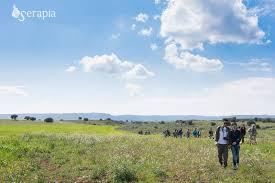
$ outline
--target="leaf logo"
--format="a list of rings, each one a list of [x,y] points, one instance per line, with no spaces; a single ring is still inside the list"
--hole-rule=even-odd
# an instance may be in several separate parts
[[[17,5],[13,5],[12,17],[13,16],[15,18],[19,18],[20,14],[21,14],[20,10],[15,6]]]

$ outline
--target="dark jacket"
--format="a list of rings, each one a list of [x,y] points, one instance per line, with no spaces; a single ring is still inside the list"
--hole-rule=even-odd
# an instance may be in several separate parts
[[[231,129],[230,136],[230,144],[231,146],[233,142],[236,142],[237,146],[240,142],[241,140],[241,134],[240,130],[234,130],[236,131],[232,130]]]
[[[241,136],[245,136],[246,132],[246,128],[245,127],[241,127],[240,131],[241,135]]]
[[[222,127],[219,126],[216,131],[215,137],[215,141],[218,142],[219,141],[220,133],[220,128]],[[229,145],[230,135],[230,130],[227,126],[226,128],[228,133],[227,138],[229,139],[227,141]]]

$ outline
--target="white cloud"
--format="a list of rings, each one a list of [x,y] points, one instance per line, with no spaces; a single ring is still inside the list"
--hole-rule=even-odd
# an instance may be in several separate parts
[[[152,27],[151,27],[147,29],[143,29],[138,32],[139,35],[148,37],[151,36],[151,35],[153,31]]]
[[[116,33],[118,34],[113,34],[111,35],[111,39],[118,39],[120,37],[120,33]]]
[[[196,72],[209,72],[218,71],[222,69],[223,65],[221,61],[217,59],[209,59],[198,55],[194,55],[189,52],[179,50],[175,44],[168,44],[165,50],[165,55],[164,59],[169,63],[173,65],[178,69],[183,69]]]
[[[212,115],[221,115],[254,114],[274,114],[275,104],[275,78],[266,78],[261,77],[257,78],[249,78],[228,82],[214,88],[206,89],[195,92],[190,96],[185,95],[180,97],[159,97],[145,98],[144,100],[140,100],[128,107],[129,110],[137,111],[142,107],[144,114],[167,114]]]
[[[261,43],[265,35],[265,33],[258,27],[258,17],[255,15],[251,15],[241,0],[225,0],[221,1],[215,0],[169,0],[168,7],[163,12],[161,16],[161,28],[160,35],[169,41],[173,41],[180,44],[182,49],[187,49],[191,50],[195,48],[203,48],[203,43],[208,43],[212,44],[219,43]]]
[[[252,15],[253,15],[257,14],[256,15],[261,17],[262,16],[274,16],[275,14],[275,1],[273,0],[257,0],[259,1],[252,3],[257,5],[255,5],[255,6],[249,9],[249,13]],[[247,4],[249,4],[249,1],[247,1]]]
[[[264,60],[258,59],[253,59],[248,62],[246,63],[240,63],[240,65],[250,71],[256,71],[267,72],[271,72],[272,70],[272,65]]]
[[[131,29],[134,30],[136,29],[136,24],[132,24]]]
[[[122,78],[127,79],[145,79],[149,77],[154,76],[154,73],[150,71],[142,65],[140,64],[135,64],[131,62],[127,61],[124,61],[119,58],[113,53],[110,55],[103,55],[91,57],[86,56],[81,59],[80,64],[82,65],[85,72],[90,72],[94,71],[101,72],[109,74],[116,74],[121,76]]]
[[[76,67],[74,66],[69,66],[66,70],[66,72],[70,72],[71,73],[76,71]]]
[[[149,16],[148,15],[144,13],[142,13],[138,14],[135,18],[135,19],[137,22],[141,22],[145,23],[149,18]]]
[[[151,50],[154,51],[158,49],[158,47],[156,43],[151,43],[150,46]]]
[[[127,83],[125,87],[131,97],[140,96],[142,95],[142,87],[139,85],[131,83]]]
[[[0,86],[0,94],[9,95],[15,95],[24,96],[28,96],[28,95],[27,91],[26,91],[24,86]]]

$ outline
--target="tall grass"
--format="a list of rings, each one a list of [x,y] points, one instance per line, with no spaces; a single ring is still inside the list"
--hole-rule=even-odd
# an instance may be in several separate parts
[[[243,145],[241,148],[241,165],[239,171],[233,171],[230,166],[226,169],[221,168],[217,162],[217,153],[216,148],[212,140],[206,139],[184,139],[164,138],[157,136],[120,135],[112,136],[84,135],[62,134],[25,134],[22,136],[8,136],[0,138],[0,182],[52,182],[56,181],[71,182],[270,182],[275,181],[275,177],[272,173],[274,169],[274,152],[275,148],[274,143],[270,144],[266,143],[255,146]]]

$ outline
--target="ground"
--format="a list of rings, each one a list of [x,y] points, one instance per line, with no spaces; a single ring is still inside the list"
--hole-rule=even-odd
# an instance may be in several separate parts
[[[217,161],[217,151],[213,139],[207,138],[207,130],[209,127],[209,122],[196,122],[190,126],[184,126],[172,123],[167,123],[118,124],[107,125],[103,122],[91,122],[88,124],[82,124],[74,122],[56,122],[52,124],[47,124],[40,122],[33,122],[2,120],[0,123],[0,182],[265,182],[275,182],[275,124],[267,123],[258,123],[262,129],[258,130],[259,134],[259,141],[258,145],[251,146],[246,143],[241,146],[241,164],[240,169],[236,171],[232,170],[232,164],[226,169],[221,168]],[[162,137],[160,133],[162,129],[180,127],[184,128],[184,132],[188,128],[192,129],[196,127],[201,128],[203,134],[203,138],[179,139]],[[136,135],[138,130],[151,130],[154,135]],[[229,162],[231,162],[231,153],[229,157]]]

